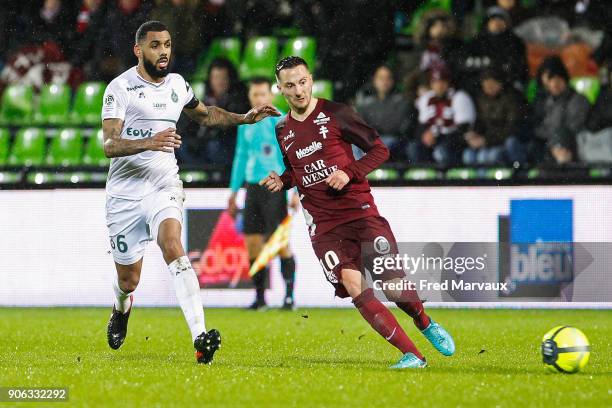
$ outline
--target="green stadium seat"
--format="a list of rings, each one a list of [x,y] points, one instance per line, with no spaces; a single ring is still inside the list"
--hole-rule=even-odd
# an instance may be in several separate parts
[[[278,56],[278,42],[276,38],[272,37],[252,37],[247,43],[243,56],[242,62],[240,66],[240,76],[242,80],[247,80],[254,77],[260,76],[272,79],[274,76],[274,68],[277,62]]]
[[[179,174],[180,179],[185,183],[204,182],[209,180],[209,177],[207,173],[203,171],[181,171]]]
[[[273,100],[272,102],[274,106],[283,112],[288,112],[289,110],[289,106],[286,100],[276,85],[272,85]]]
[[[540,170],[536,168],[533,168],[528,171],[527,176],[528,179],[536,179],[540,177],[541,173],[541,171]]]
[[[485,171],[484,175],[486,179],[499,180],[504,180],[512,178],[513,174],[513,170],[510,168],[490,168]]]
[[[200,100],[203,100],[205,95],[205,83],[203,82],[194,82],[196,83],[191,83],[191,86],[195,96]]]
[[[100,82],[87,82],[80,85],[76,92],[76,94],[72,111],[70,115],[70,122],[75,125],[95,126],[99,126],[101,122],[101,112],[105,87],[105,84]]]
[[[105,156],[103,145],[103,133],[102,129],[98,129],[94,134],[92,134],[85,148],[84,154],[82,160],[83,164],[95,166],[108,166],[110,163],[110,159]]]
[[[0,110],[0,123],[11,125],[27,125],[31,123],[33,112],[33,88],[28,85],[10,85],[5,90],[2,96],[2,104]]]
[[[327,80],[314,80],[313,86],[312,93],[314,97],[327,99],[332,101],[334,92],[333,89],[333,85],[331,81]]]
[[[196,69],[191,78],[193,82],[202,82],[207,80],[208,70],[210,65],[214,59],[221,57],[225,58],[232,62],[237,69],[240,63],[241,43],[240,38],[231,37],[229,38],[214,38],[207,50],[201,54],[196,65]]]
[[[538,87],[537,80],[533,77],[528,83],[525,92],[525,96],[527,100],[528,103],[533,103],[537,95]]]
[[[446,179],[453,180],[469,180],[477,178],[477,170],[473,168],[451,168],[446,173]]]
[[[367,175],[367,180],[380,181],[395,181],[399,179],[399,174],[397,170],[393,169],[376,169]]]
[[[10,135],[8,129],[4,128],[0,128],[0,166],[5,165],[8,157],[10,144]]]
[[[600,92],[601,86],[599,79],[595,77],[577,77],[570,80],[571,87],[577,92],[581,94],[587,98],[591,104],[595,103],[598,97]]]
[[[317,43],[315,38],[311,37],[296,37],[288,40],[284,46],[280,57],[294,56],[298,56],[304,59],[313,73],[316,67],[316,53]]]
[[[421,180],[434,180],[438,178],[438,174],[435,169],[427,168],[413,168],[406,171],[403,176],[404,180],[416,181]]]
[[[71,91],[69,85],[63,85],[51,84],[43,87],[40,94],[39,105],[38,109],[34,115],[34,123],[39,124],[53,125],[57,126],[67,124],[70,107]]]
[[[11,153],[8,161],[10,165],[26,165],[24,166],[41,165],[44,159],[46,143],[45,136],[41,128],[23,128],[18,131],[13,144]]]
[[[450,14],[452,7],[452,0],[427,0],[413,13],[410,24],[403,29],[401,33],[408,35],[412,35],[420,22],[423,18],[423,15],[427,12],[434,9],[440,9],[448,11]]]
[[[0,171],[0,185],[3,184],[13,184],[21,182],[22,178],[22,173],[20,172],[6,171]]]
[[[77,165],[81,163],[82,157],[82,153],[83,141],[80,129],[69,128],[61,130],[58,135],[52,138],[46,159],[46,164],[53,166],[59,166],[64,167]]]

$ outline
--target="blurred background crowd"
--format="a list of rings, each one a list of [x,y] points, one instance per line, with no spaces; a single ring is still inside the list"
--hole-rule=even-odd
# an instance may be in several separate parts
[[[237,112],[249,110],[245,87],[249,78],[262,73],[249,64],[251,45],[271,58],[262,75],[273,78],[273,64],[293,38],[304,38],[316,50],[310,60],[315,77],[331,88],[322,95],[351,104],[377,130],[391,150],[393,162],[409,165],[507,165],[612,162],[612,23],[612,1],[600,0],[325,0],[42,0],[21,2],[1,1],[0,91],[19,84],[33,87],[33,100],[48,84],[66,84],[75,96],[81,84],[95,82],[106,83],[137,62],[133,54],[134,32],[144,20],[159,19],[169,27],[173,38],[173,69],[190,81],[205,103]],[[181,119],[179,131],[188,140],[178,157],[185,164],[211,163],[228,166],[231,162],[235,129],[206,129]],[[217,48],[229,38],[239,50]]]

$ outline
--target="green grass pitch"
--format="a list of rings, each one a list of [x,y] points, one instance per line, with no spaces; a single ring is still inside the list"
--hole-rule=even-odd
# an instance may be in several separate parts
[[[388,370],[388,366],[400,357],[399,353],[367,325],[355,310],[303,309],[293,312],[251,312],[233,309],[207,309],[207,328],[219,328],[223,337],[223,344],[212,366],[199,366],[195,363],[188,330],[179,309],[136,308],[132,313],[127,341],[119,351],[111,351],[106,344],[105,331],[110,310],[96,308],[0,309],[0,386],[69,386],[70,402],[51,406],[102,406],[293,407],[409,407],[474,406],[525,407],[612,406],[612,311],[576,310],[500,310],[430,309],[428,313],[454,334],[458,352],[450,358],[438,354],[417,331],[410,320],[398,310],[393,311],[428,359],[429,367],[423,370]],[[591,361],[583,372],[572,375],[547,373],[542,364],[539,349],[541,336],[554,325],[573,325],[584,331],[592,345]]]

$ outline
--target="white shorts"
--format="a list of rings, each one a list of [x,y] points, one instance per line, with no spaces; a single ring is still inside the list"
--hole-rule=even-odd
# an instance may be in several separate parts
[[[185,197],[182,187],[171,187],[147,195],[141,200],[129,200],[107,196],[106,205],[106,217],[111,249],[115,262],[122,265],[130,265],[135,263],[143,257],[146,245],[149,241],[156,240],[159,226],[163,220],[170,218],[177,219],[182,225],[183,219],[183,205]]]

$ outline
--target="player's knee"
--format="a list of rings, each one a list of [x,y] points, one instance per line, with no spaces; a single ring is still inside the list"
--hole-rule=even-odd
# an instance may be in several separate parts
[[[342,279],[342,283],[345,288],[351,297],[355,297],[361,293],[364,288],[362,284],[362,279],[361,274],[357,271],[349,269],[344,269],[341,271]]]
[[[127,293],[133,292],[137,287],[139,282],[139,276],[135,274],[131,275],[129,275],[120,277],[119,280],[119,286],[121,290]]]

